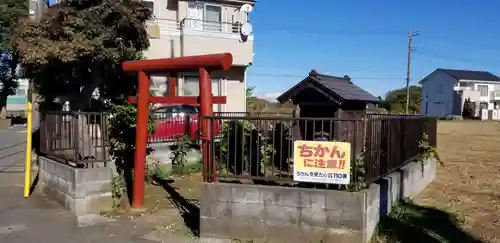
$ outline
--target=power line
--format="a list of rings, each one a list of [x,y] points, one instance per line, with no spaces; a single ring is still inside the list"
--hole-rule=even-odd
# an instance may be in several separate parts
[[[322,30],[316,29],[293,29],[281,26],[275,26],[270,28],[259,28],[262,29],[276,31],[294,34],[298,33],[305,34],[314,34],[318,35],[350,37],[363,36],[386,36],[403,37],[404,35],[399,31],[389,31],[385,32],[381,31],[372,32],[366,31],[350,31],[330,30],[326,29]],[[422,40],[426,40],[434,42],[448,43],[452,40],[440,36],[436,37],[428,38],[422,38]],[[478,45],[484,48],[498,50],[500,50],[500,48],[494,44],[490,43],[477,43],[474,45]],[[452,44],[457,44],[464,47],[472,45],[467,43],[457,43],[456,41]]]
[[[281,32],[296,34],[300,32],[302,34],[313,34],[317,35],[338,36],[400,36],[404,36],[399,32],[388,32],[376,31],[372,32],[356,31],[344,31],[324,29],[320,30],[321,29],[306,29],[302,28],[292,29],[284,27],[276,26],[272,26],[269,28],[261,28],[261,30],[265,30]]]
[[[448,55],[437,52],[431,50],[419,48],[414,48],[413,47],[412,52],[419,55],[432,57],[442,59],[449,60],[453,60],[457,61],[474,63],[483,64],[487,63],[492,64],[499,64],[500,60],[488,60],[490,61],[482,60],[476,60],[468,58],[455,56]]]
[[[303,73],[307,73],[311,70],[306,70],[301,68],[285,67],[280,67],[267,65],[259,64],[254,64],[250,67],[252,68],[256,68],[273,69],[288,70],[299,71]],[[367,68],[369,69],[363,68],[364,69],[359,68],[356,68],[352,69],[343,69],[341,70],[350,72],[359,71],[376,70],[378,69],[372,68],[373,69]]]
[[[249,72],[249,75],[252,76],[270,77],[283,78],[298,78],[303,79],[308,76],[306,75],[289,75],[283,74],[263,73],[257,73]],[[376,80],[387,80],[394,79],[401,80],[405,78],[403,77],[351,77],[352,80],[371,80],[369,79]]]

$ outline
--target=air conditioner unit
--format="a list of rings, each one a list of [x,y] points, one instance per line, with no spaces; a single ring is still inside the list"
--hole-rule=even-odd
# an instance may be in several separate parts
[[[159,23],[152,22],[147,24],[146,30],[150,38],[160,38],[160,28],[158,24]]]

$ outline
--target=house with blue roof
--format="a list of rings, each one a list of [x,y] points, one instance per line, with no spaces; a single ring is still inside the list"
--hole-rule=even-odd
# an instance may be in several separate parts
[[[485,110],[492,111],[500,108],[500,77],[486,71],[461,70],[449,69],[443,69],[439,68],[418,82],[422,85],[421,114],[433,116],[447,116],[449,115],[462,116],[464,111],[464,107],[468,101],[479,105],[481,110]]]

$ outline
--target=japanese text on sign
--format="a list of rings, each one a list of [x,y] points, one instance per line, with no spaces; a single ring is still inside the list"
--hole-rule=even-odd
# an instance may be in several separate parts
[[[295,141],[294,152],[294,167],[295,171],[293,180],[307,182],[314,182],[334,184],[349,184],[350,180],[350,144],[345,142],[319,141]]]

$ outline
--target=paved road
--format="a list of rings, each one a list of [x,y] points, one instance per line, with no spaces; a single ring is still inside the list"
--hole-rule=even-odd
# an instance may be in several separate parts
[[[122,243],[141,242],[149,242],[140,237],[151,231],[152,225],[126,220],[102,222],[96,225],[96,217],[86,216],[78,219],[60,206],[48,200],[40,195],[34,194],[28,199],[23,199],[24,164],[26,128],[20,126],[5,130],[0,130],[0,243],[61,243],[118,242]],[[91,225],[81,225],[87,222]]]
[[[22,186],[24,169],[22,161],[25,159],[25,154],[26,128],[22,126],[15,126],[17,127],[12,127],[8,130],[0,130],[0,187],[13,186]]]

